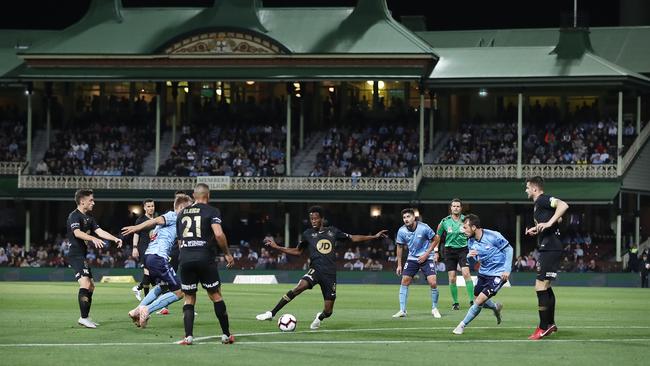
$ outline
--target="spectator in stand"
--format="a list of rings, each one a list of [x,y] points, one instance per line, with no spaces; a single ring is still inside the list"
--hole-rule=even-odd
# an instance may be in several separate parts
[[[595,259],[591,259],[588,264],[586,270],[588,272],[600,272],[600,268],[598,267],[596,262]]]
[[[136,262],[132,256],[129,256],[127,260],[124,263],[124,268],[127,268],[132,269],[136,268]]]
[[[357,270],[362,271],[364,270],[364,263],[359,259],[361,258],[357,258],[355,262],[353,264],[353,270]]]
[[[5,251],[5,248],[1,248],[0,246],[0,266],[7,266],[9,262],[9,259]]]

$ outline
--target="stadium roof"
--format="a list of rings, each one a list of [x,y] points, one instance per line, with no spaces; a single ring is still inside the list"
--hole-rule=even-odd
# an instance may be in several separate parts
[[[537,85],[542,86],[565,85],[592,85],[596,86],[617,85],[624,83],[650,87],[650,79],[640,74],[626,69],[588,51],[583,53],[581,57],[571,58],[563,58],[553,52],[557,47],[472,47],[470,48],[436,48],[435,52],[439,55],[439,60],[426,83],[435,87],[446,86],[463,87],[461,86],[473,87]]]
[[[554,46],[558,43],[559,31],[555,28],[505,29],[453,31],[434,31],[416,32],[416,34],[437,49],[444,48],[497,47],[547,47]],[[650,74],[650,49],[648,41],[650,37],[650,26],[638,26],[634,27],[598,27],[589,29],[589,34],[594,53],[611,62],[638,73]]]

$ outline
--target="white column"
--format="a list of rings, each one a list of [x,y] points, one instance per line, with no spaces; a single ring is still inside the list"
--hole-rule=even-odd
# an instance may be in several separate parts
[[[435,116],[434,115],[436,110],[434,94],[432,92],[430,95],[430,103],[429,124],[429,151],[431,152],[433,151],[434,143],[434,120]]]
[[[637,246],[639,245],[641,240],[640,235],[640,194],[636,193],[636,201],[635,222],[635,243]]]
[[[623,92],[619,90],[618,95],[618,112],[617,123],[618,121],[617,128],[617,175],[620,177],[622,174],[622,154],[621,154],[623,147],[622,131],[623,127]]]
[[[291,176],[291,116],[291,94],[290,90],[287,94],[286,119],[286,140],[285,163],[285,168],[286,176]]]
[[[52,106],[51,100],[52,96],[48,96],[47,98],[46,105],[46,146],[49,148],[51,136],[51,104]]]
[[[641,95],[637,96],[637,104],[636,123],[636,131],[637,135],[640,134],[641,128]]]
[[[514,257],[516,258],[521,255],[521,215],[519,214],[517,215],[516,216],[516,242],[515,253]]]
[[[26,208],[25,213],[25,250],[26,252],[30,250],[31,244],[31,228],[30,219],[31,217],[29,208]]]
[[[419,138],[419,163],[420,165],[424,164],[424,91],[420,85],[420,103]]]
[[[285,212],[285,218],[284,237],[284,246],[289,248],[290,244],[290,218],[290,214],[289,212]]]
[[[622,249],[622,232],[621,234],[622,226],[622,218],[621,213],[617,214],[616,229],[616,261],[620,263],[622,259],[621,255]]]
[[[304,96],[303,94],[303,98],[300,99],[300,111],[299,130],[299,149],[302,150],[304,146]]]
[[[32,104],[32,97],[33,91],[28,89],[27,94],[27,123],[26,154],[26,158],[27,164],[31,164],[32,154],[32,125],[33,121]]]
[[[159,84],[157,88],[158,92],[156,95],[156,128],[155,132],[156,134],[155,139],[156,137],[155,144],[155,171],[157,174],[160,164],[160,160],[161,126],[160,127],[161,119],[161,93],[160,91],[161,87]]]
[[[523,94],[518,92],[518,100],[517,123],[517,178],[522,178],[522,149],[523,149],[522,145],[523,123]]]

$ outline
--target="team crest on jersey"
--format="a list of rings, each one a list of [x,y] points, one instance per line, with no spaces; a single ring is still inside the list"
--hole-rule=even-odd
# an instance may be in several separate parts
[[[316,249],[322,254],[328,254],[332,251],[333,247],[332,243],[328,240],[326,239],[322,239],[318,241],[316,245]]]
[[[451,227],[450,227],[447,229],[448,233],[452,233],[453,232],[453,228]]]
[[[329,230],[327,232],[328,237],[329,236],[334,236],[333,232]]]
[[[310,235],[314,238],[318,236],[318,234],[314,232],[315,233],[313,233]]]

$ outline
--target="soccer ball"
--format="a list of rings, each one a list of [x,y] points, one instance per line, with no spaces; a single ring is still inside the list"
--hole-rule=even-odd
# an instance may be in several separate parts
[[[297,324],[297,320],[293,315],[289,314],[284,314],[279,318],[278,323],[278,328],[283,332],[290,332],[295,330]]]

